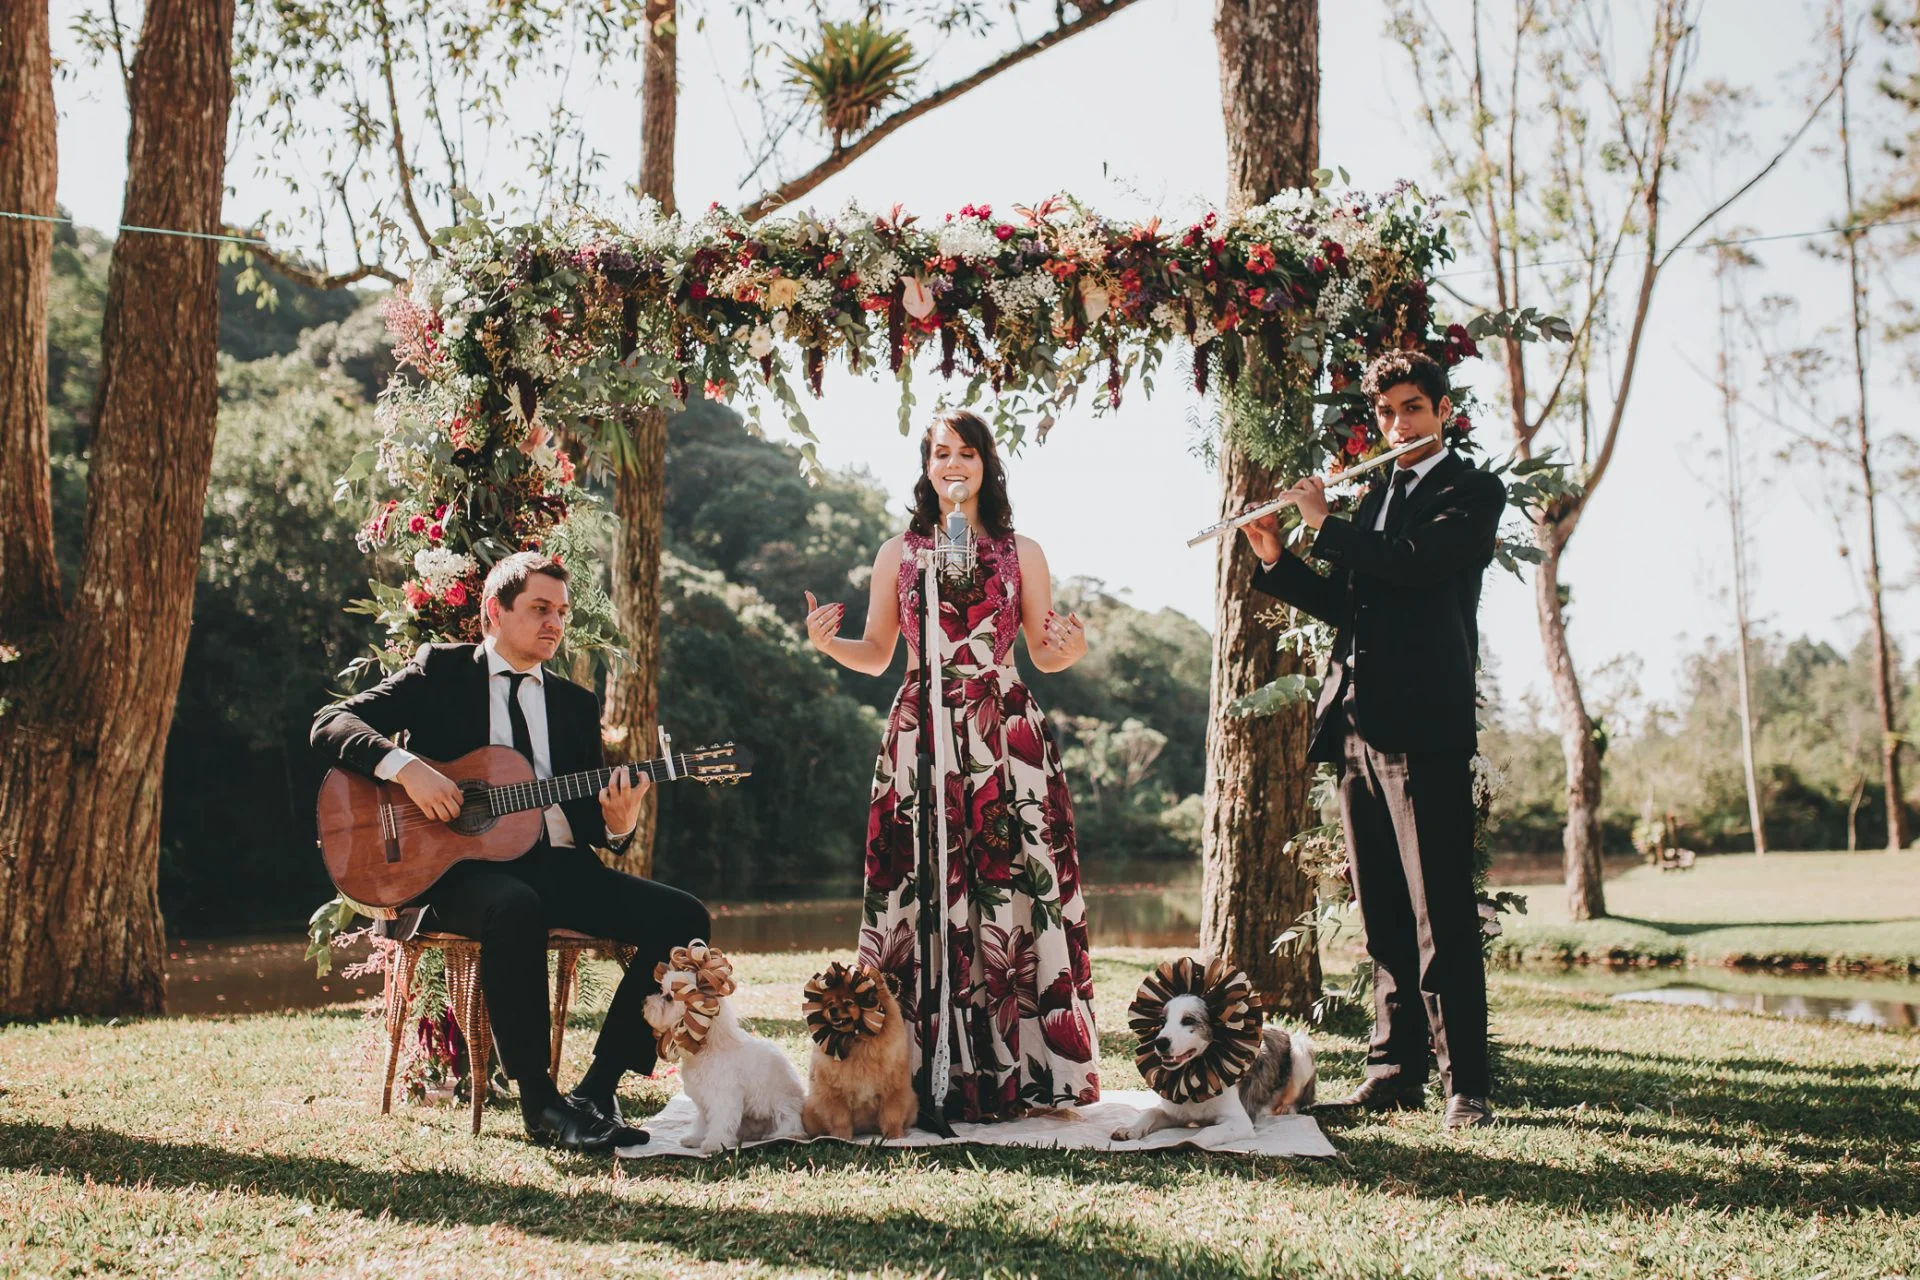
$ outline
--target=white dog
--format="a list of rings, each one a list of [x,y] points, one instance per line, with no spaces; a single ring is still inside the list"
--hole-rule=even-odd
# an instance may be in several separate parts
[[[1177,1102],[1163,1096],[1132,1125],[1111,1134],[1114,1141],[1135,1141],[1163,1128],[1201,1126],[1192,1138],[1198,1145],[1213,1146],[1252,1138],[1257,1115],[1290,1114],[1313,1103],[1316,1074],[1314,1047],[1306,1034],[1269,1026],[1262,1031],[1260,1047],[1254,1062],[1237,1084],[1203,1101]],[[1206,1001],[1197,995],[1181,994],[1166,1001],[1164,1022],[1151,1043],[1164,1067],[1175,1069],[1208,1051],[1214,1035]]]
[[[807,1089],[797,1069],[778,1045],[745,1031],[729,1001],[722,997],[703,1037],[686,1045],[681,1052],[683,1090],[697,1107],[698,1119],[681,1143],[709,1154],[739,1145],[742,1140],[806,1136],[801,1116]],[[669,971],[662,993],[647,997],[643,1015],[656,1032],[671,1032],[689,1007],[673,993],[688,985],[674,980],[692,975]]]

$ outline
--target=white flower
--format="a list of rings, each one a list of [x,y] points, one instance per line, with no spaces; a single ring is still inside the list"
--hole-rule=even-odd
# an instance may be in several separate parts
[[[978,261],[997,258],[1001,249],[1001,243],[988,227],[977,219],[967,217],[945,224],[940,231],[939,250],[942,256]]]
[[[748,343],[748,352],[756,360],[766,358],[774,349],[774,333],[768,326],[762,325],[754,328]]]
[[[1183,328],[1185,323],[1184,310],[1173,302],[1164,301],[1155,305],[1151,314],[1151,321],[1155,327],[1179,330]]]
[[[472,557],[446,548],[429,547],[417,552],[413,562],[415,572],[423,579],[436,586],[464,578],[478,566]]]
[[[464,337],[467,327],[467,316],[463,313],[456,313],[446,320],[444,327],[444,336],[449,341],[458,341]]]
[[[816,277],[808,280],[801,286],[798,302],[802,309],[817,313],[825,311],[832,300],[834,286],[830,280]]]
[[[935,299],[924,283],[917,277],[910,277],[905,278],[903,286],[903,306],[908,315],[916,319],[923,319],[932,314],[936,306]]]

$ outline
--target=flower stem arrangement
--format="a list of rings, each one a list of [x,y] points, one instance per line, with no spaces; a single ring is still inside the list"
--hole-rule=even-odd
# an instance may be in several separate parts
[[[1217,403],[1224,442],[1298,474],[1357,461],[1383,448],[1358,385],[1365,363],[1385,350],[1419,349],[1452,366],[1476,352],[1466,327],[1436,322],[1427,279],[1452,256],[1443,222],[1414,185],[1404,182],[1377,196],[1325,189],[1291,191],[1235,216],[1211,212],[1182,228],[1107,219],[1066,196],[1004,211],[972,204],[935,221],[850,206],[827,218],[808,212],[752,223],[718,206],[688,221],[645,204],[624,220],[576,210],[539,222],[497,226],[477,198],[461,196],[462,220],[438,235],[439,256],[421,265],[385,306],[402,369],[381,399],[382,440],[341,479],[342,493],[365,495],[364,545],[394,554],[412,571],[357,605],[385,627],[384,645],[362,664],[397,665],[424,639],[478,639],[478,588],[493,561],[522,548],[579,560],[593,542],[573,526],[593,505],[580,480],[624,463],[631,414],[700,396],[737,403],[757,430],[765,404],[778,404],[809,468],[819,465],[801,394],[819,395],[828,365],[898,378],[902,431],[911,423],[916,359],[956,384],[955,400],[980,408],[1010,445],[1044,433],[1084,394],[1098,412],[1116,407],[1131,379],[1148,392],[1172,366]],[[570,650],[610,649],[616,641],[607,600],[590,590],[575,601]]]

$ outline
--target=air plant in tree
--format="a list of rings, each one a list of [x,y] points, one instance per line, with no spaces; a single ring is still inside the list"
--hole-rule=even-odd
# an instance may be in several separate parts
[[[847,137],[864,133],[878,111],[889,102],[902,98],[916,69],[913,46],[903,33],[885,30],[869,21],[822,24],[819,47],[805,56],[788,54],[789,83],[799,86],[807,102],[819,112],[823,129],[830,135],[836,151]]]

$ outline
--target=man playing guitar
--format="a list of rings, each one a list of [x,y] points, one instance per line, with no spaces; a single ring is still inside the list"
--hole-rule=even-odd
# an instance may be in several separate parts
[[[675,946],[710,936],[710,916],[699,900],[680,890],[613,870],[594,856],[593,845],[621,854],[631,841],[648,781],[617,769],[597,797],[558,803],[544,810],[541,835],[525,854],[509,862],[458,862],[416,901],[435,928],[479,939],[481,980],[503,1068],[515,1080],[530,1141],[594,1153],[646,1140],[645,1132],[622,1126],[615,1087],[625,1071],[651,1072],[656,1062],[656,1040],[641,1016],[644,998],[656,990],[653,969]],[[424,645],[409,664],[374,688],[319,712],[311,742],[329,761],[360,775],[397,783],[428,818],[449,822],[461,813],[462,790],[422,757],[448,761],[489,744],[513,747],[529,759],[539,780],[602,766],[599,706],[594,693],[542,668],[560,643],[568,607],[568,576],[562,564],[534,552],[521,552],[496,563],[485,581],[481,608],[488,639],[480,645]],[[564,1099],[549,1073],[550,1018],[547,997],[547,931],[558,926],[639,947],[639,953],[615,992],[588,1072]],[[421,911],[412,911],[405,934],[420,925]],[[410,752],[391,741],[406,730]]]

